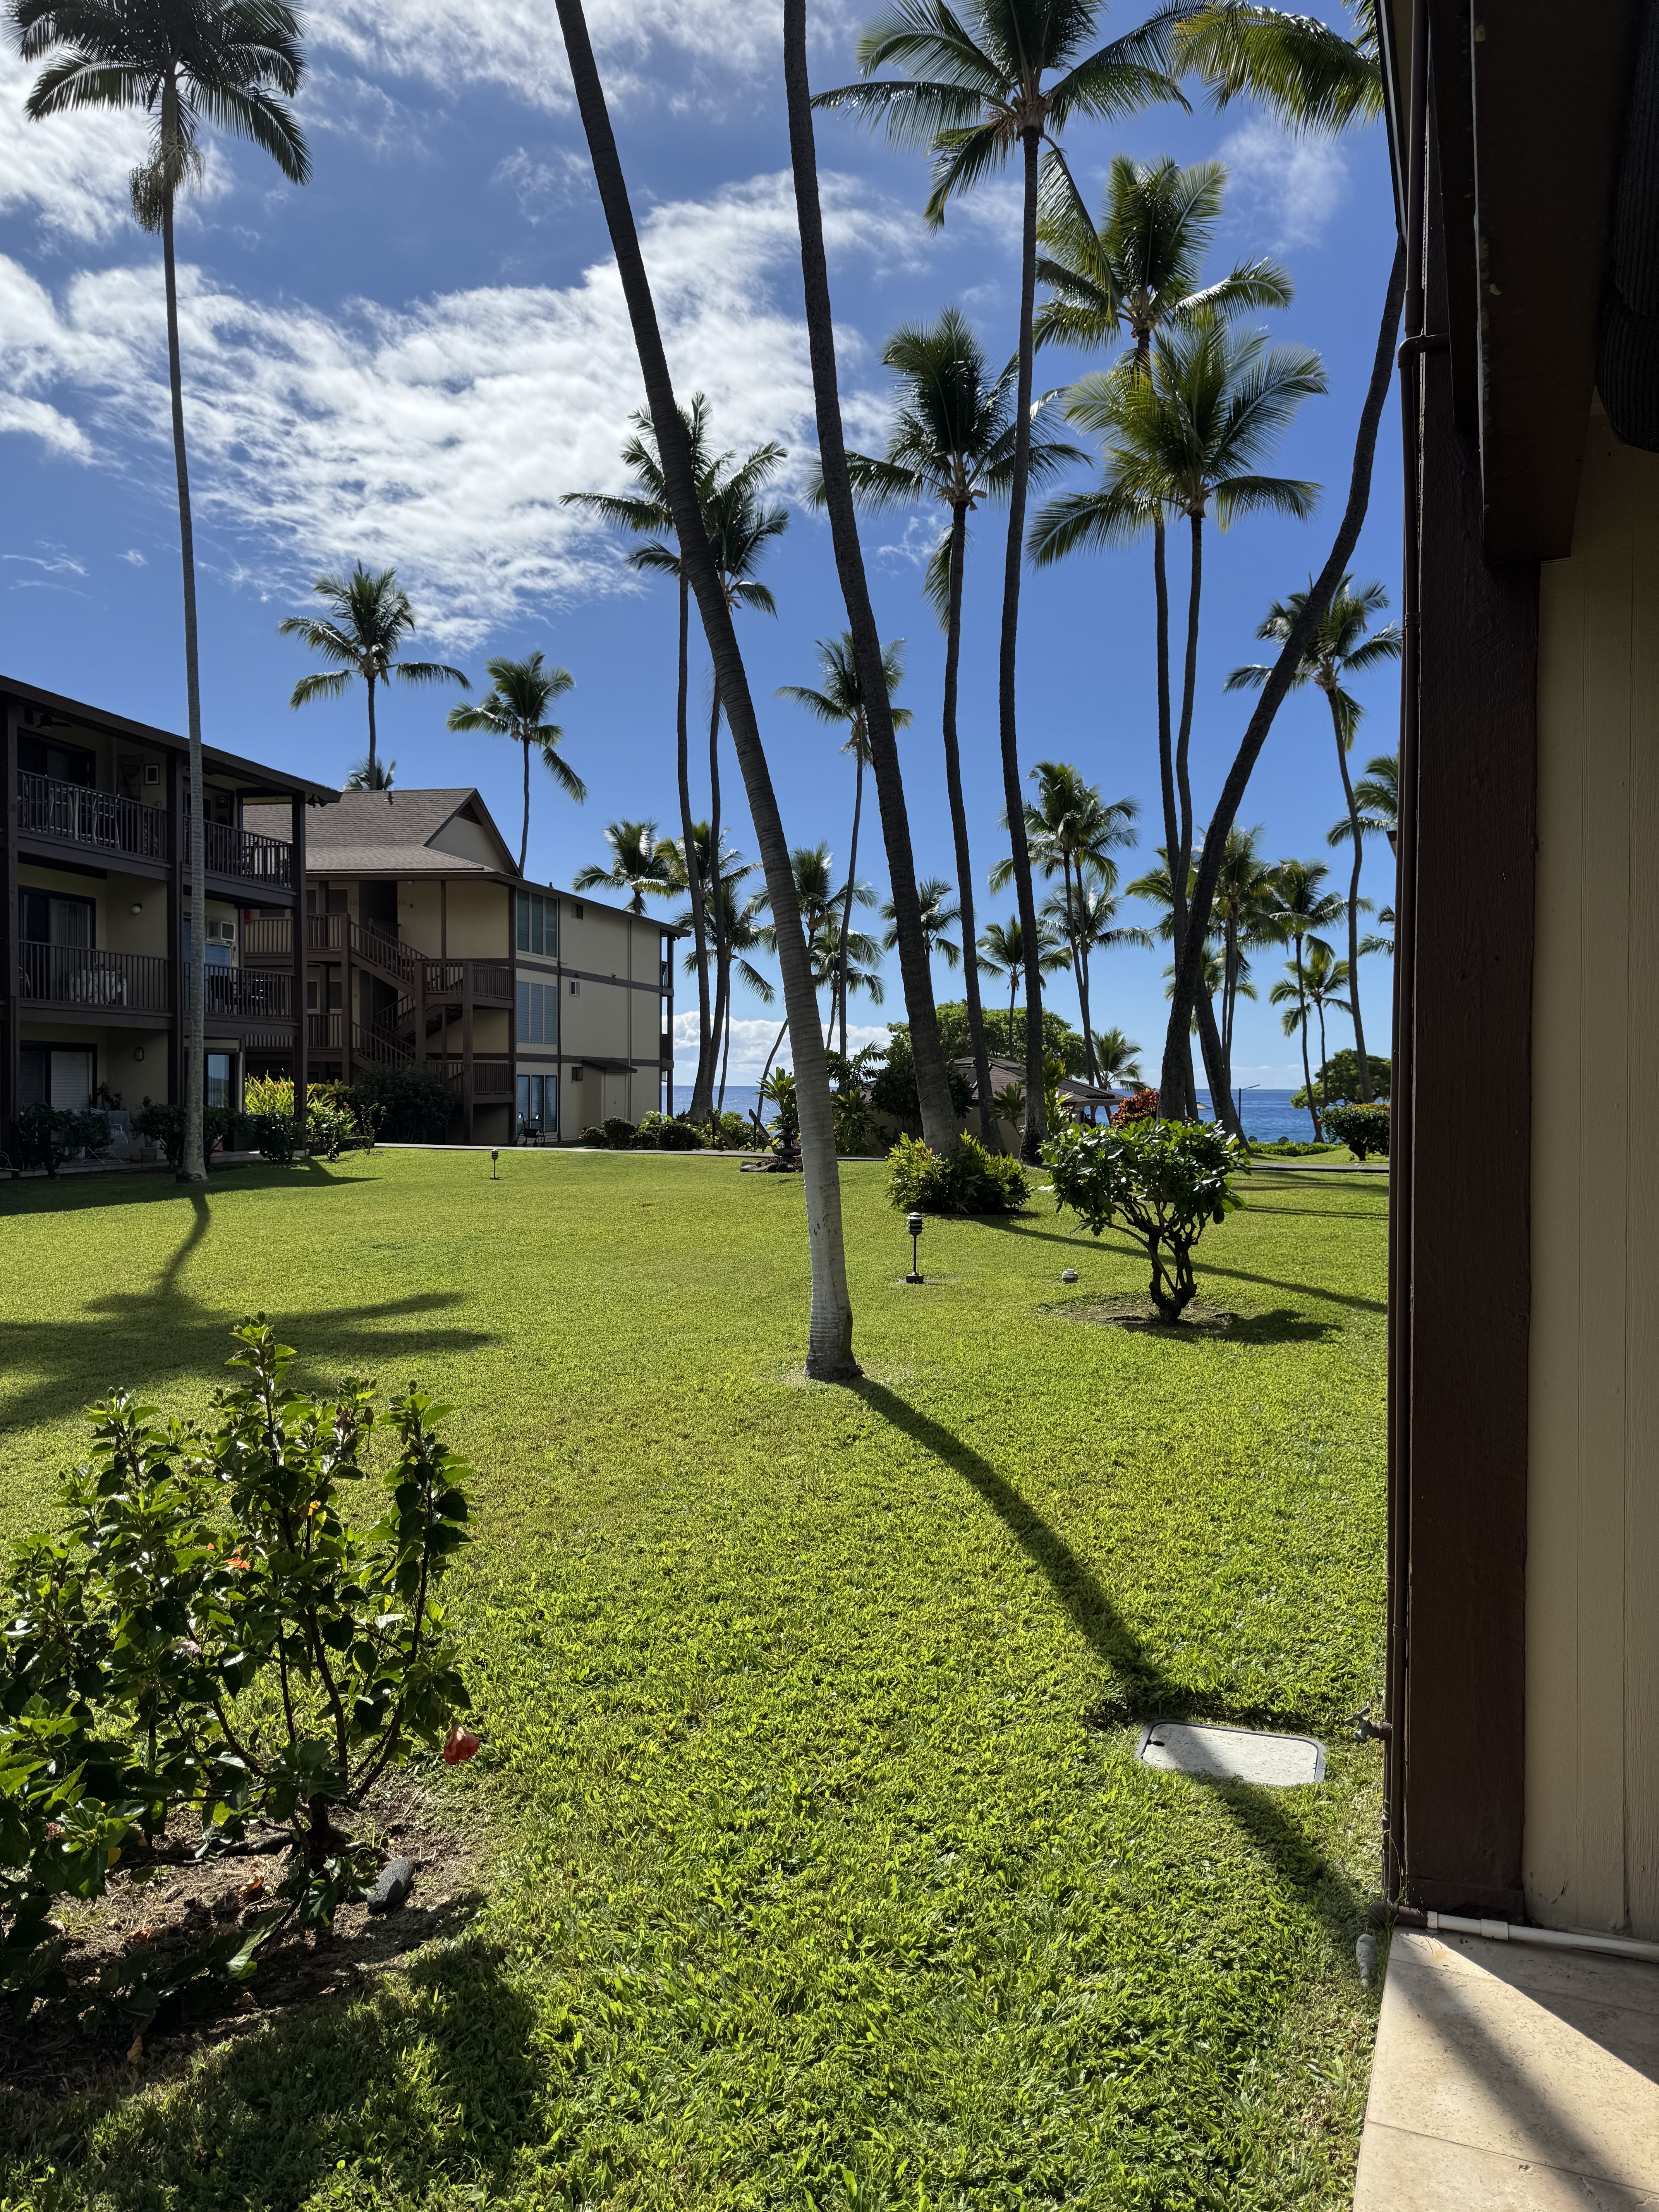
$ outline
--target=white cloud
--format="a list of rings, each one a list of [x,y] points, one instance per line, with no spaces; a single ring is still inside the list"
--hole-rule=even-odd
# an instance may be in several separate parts
[[[758,1084],[782,1022],[781,1005],[775,1018],[734,1018],[732,1026],[732,1045],[727,1081],[746,1087]],[[676,1085],[687,1089],[695,1078],[699,1018],[695,1010],[677,1012],[674,1023]],[[870,1044],[886,1044],[890,1033],[887,1024],[848,1024],[848,1050],[854,1054]],[[792,1065],[789,1041],[786,1034],[772,1066],[787,1068]]]
[[[522,216],[533,226],[584,197],[591,189],[591,170],[586,156],[568,149],[544,161],[534,157],[522,146],[499,163],[491,181],[508,187],[514,192]]]
[[[422,79],[444,92],[481,84],[505,91],[527,105],[552,112],[571,104],[568,65],[556,15],[547,0],[402,0],[392,12],[380,0],[320,0],[309,16],[313,42],[342,53],[361,71]],[[613,103],[659,94],[677,108],[723,106],[763,73],[781,73],[781,35],[776,12],[746,0],[592,0],[587,10],[590,35]],[[843,0],[816,10],[816,44],[841,40],[854,16]]]
[[[50,574],[72,574],[84,578],[88,573],[85,563],[60,547],[46,546],[40,555],[7,554],[0,556],[5,562],[35,567]]]
[[[318,562],[361,557],[398,565],[434,634],[462,647],[500,623],[514,603],[633,586],[613,545],[558,500],[567,489],[620,486],[617,445],[641,392],[616,267],[607,260],[565,289],[498,286],[442,295],[399,310],[365,301],[337,316],[289,301],[264,304],[216,288],[190,265],[180,270],[182,337],[198,507],[242,544],[240,577],[276,595],[297,588]],[[803,328],[793,300],[798,244],[789,177],[777,173],[653,210],[641,234],[678,390],[708,392],[722,440],[738,446],[776,436],[803,461],[812,438],[811,388]],[[168,436],[161,287],[147,264],[81,272],[54,294],[14,262],[0,263],[0,423],[46,438],[61,451],[138,472],[165,491],[160,459]],[[830,250],[866,255],[887,266],[921,249],[915,216],[833,174],[822,184]],[[855,442],[880,437],[886,403],[853,383],[860,342],[843,333],[845,411]]]
[[[1276,251],[1317,244],[1346,193],[1346,161],[1342,149],[1334,142],[1291,135],[1259,118],[1247,124],[1225,141],[1218,152],[1231,171],[1229,201],[1230,228],[1248,229],[1254,239]]]
[[[136,568],[143,568],[147,566],[147,558],[139,550],[134,548],[125,550],[116,557]]]

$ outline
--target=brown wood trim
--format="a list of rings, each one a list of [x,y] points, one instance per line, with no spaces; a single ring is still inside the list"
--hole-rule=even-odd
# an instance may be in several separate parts
[[[3,775],[4,817],[0,839],[0,1014],[3,1025],[0,1036],[0,1147],[3,1146],[19,1106],[21,1010],[18,890],[20,866],[17,712],[14,702],[0,702],[0,771]]]
[[[1417,528],[1418,682],[1410,928],[1401,990],[1408,1036],[1410,1140],[1399,1195],[1409,1210],[1395,1286],[1408,1402],[1395,1435],[1409,1528],[1403,1717],[1405,1893],[1412,1903],[1510,1917],[1522,1917],[1530,1236],[1529,1194],[1538,571],[1535,562],[1494,568],[1485,561],[1480,453],[1455,422],[1451,357],[1443,349],[1424,356]],[[1427,320],[1443,331],[1449,307],[1439,179],[1431,173],[1427,199]]]

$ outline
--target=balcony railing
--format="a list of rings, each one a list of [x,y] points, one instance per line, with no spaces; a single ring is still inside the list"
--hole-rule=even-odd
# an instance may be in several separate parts
[[[103,854],[164,863],[171,857],[167,811],[109,793],[94,790],[28,771],[18,771],[17,805],[20,833],[94,849]]]
[[[514,1095],[514,1066],[507,1058],[480,1057],[475,1055],[471,1062],[475,1100],[509,1098]],[[458,1097],[461,1090],[466,1062],[463,1055],[428,1055],[423,1064],[427,1069],[446,1079]]]
[[[169,964],[162,957],[26,942],[21,948],[21,994],[25,1000],[90,1012],[109,1011],[167,1015],[171,1001]]]
[[[292,846],[287,842],[226,823],[209,821],[204,823],[204,867],[209,872],[265,886],[292,889]]]
[[[425,963],[425,990],[428,1000],[459,1000],[465,993],[466,970],[471,969],[471,991],[474,1005],[512,1006],[514,999],[514,973],[509,964],[478,960],[428,960]]]
[[[382,1065],[406,1067],[411,1064],[413,1051],[410,1044],[384,1030],[354,1024],[352,1030],[352,1049],[354,1057],[374,1061]]]
[[[244,1020],[291,1020],[293,1009],[293,977],[280,970],[210,966],[205,969],[205,1012],[209,1017]]]

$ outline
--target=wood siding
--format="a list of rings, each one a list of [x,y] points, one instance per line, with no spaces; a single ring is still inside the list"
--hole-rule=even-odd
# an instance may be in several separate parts
[[[1598,413],[1591,426],[1571,556],[1544,566],[1540,595],[1531,1391],[1528,1589],[1525,1880],[1528,1909],[1540,1922],[1659,1938],[1659,1204],[1654,1102],[1659,1095],[1659,904],[1654,880],[1659,840],[1659,458],[1619,445]]]

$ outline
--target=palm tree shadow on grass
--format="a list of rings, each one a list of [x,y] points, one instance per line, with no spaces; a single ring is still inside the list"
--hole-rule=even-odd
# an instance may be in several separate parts
[[[421,1320],[465,1303],[465,1293],[436,1290],[368,1304],[342,1297],[337,1304],[288,1310],[260,1295],[257,1281],[250,1280],[246,1295],[220,1307],[201,1302],[185,1285],[187,1269],[210,1232],[214,1207],[206,1192],[191,1191],[191,1219],[187,1231],[146,1289],[111,1289],[87,1301],[81,1318],[0,1322],[0,1411],[8,1429],[65,1419],[117,1386],[131,1387],[148,1396],[185,1378],[223,1380],[232,1326],[248,1311],[263,1310],[300,1354],[295,1377],[300,1389],[327,1387],[349,1371],[378,1373],[438,1354],[472,1350],[492,1339],[486,1330],[419,1325]],[[168,1183],[166,1199],[180,1194]]]
[[[1001,1474],[963,1440],[885,1386],[866,1376],[849,1386],[875,1413],[962,1477],[992,1510],[1043,1577],[1073,1625],[1115,1678],[1106,1698],[1086,1717],[1089,1725],[1104,1729],[1135,1719],[1198,1717],[1240,1724],[1300,1729],[1305,1717],[1181,1683],[1165,1673],[1148,1654],[1090,1566]],[[1257,1850],[1282,1882],[1301,1893],[1320,1915],[1338,1947],[1351,1945],[1364,1923],[1366,1902],[1358,1887],[1291,1819],[1273,1790],[1241,1783],[1194,1784],[1212,1790],[1246,1841]]]
[[[1194,1261],[1201,1291],[1205,1277],[1218,1276],[1296,1293],[1358,1310],[1387,1314],[1387,1302],[1306,1283],[1279,1279],[1222,1265],[1211,1259],[1206,1252]],[[1082,1236],[1069,1237],[1058,1232],[1032,1229],[1028,1224],[1005,1217],[984,1217],[978,1224],[1032,1238],[1146,1261],[1140,1247],[1124,1237]]]
[[[547,2062],[538,2045],[535,2004],[509,1978],[495,1945],[466,1936],[414,1955],[394,1973],[361,1984],[354,1999],[325,1997],[199,2062],[188,2095],[155,2105],[128,2132],[122,2158],[97,2164],[100,2202],[131,2212],[185,2192],[193,2204],[228,2207],[257,2203],[270,2212],[295,2212],[334,2172],[342,2148],[368,2121],[375,2176],[398,2202],[451,2201],[447,2191],[474,2193],[480,2179],[504,2187],[520,2149],[544,2140]],[[110,2104],[125,2102],[129,2083],[112,2094],[68,2107],[52,2101],[9,2114],[15,2148],[27,2157],[32,2136],[50,2147],[58,2165],[76,2163],[76,2147]],[[396,2112],[396,2126],[374,2125],[374,2117]],[[409,2087],[414,2074],[428,2077],[422,2094]]]

